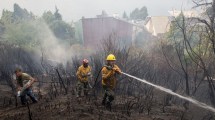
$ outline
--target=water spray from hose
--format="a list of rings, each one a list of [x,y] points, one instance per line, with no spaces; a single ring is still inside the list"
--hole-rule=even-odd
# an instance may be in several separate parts
[[[215,113],[215,108],[212,107],[204,103],[198,101],[192,98],[180,95],[181,94],[176,93],[171,90],[158,85],[156,85],[143,79],[138,78],[136,77],[123,72],[121,73],[129,77],[137,80],[141,82],[145,83],[158,89],[169,94],[176,96],[182,99],[190,102],[194,104],[199,107],[209,110]]]

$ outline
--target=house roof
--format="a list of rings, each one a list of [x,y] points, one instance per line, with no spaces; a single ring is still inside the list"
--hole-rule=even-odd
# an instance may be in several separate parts
[[[177,10],[171,10],[173,11],[168,11],[172,16],[177,17],[183,12],[183,13],[186,18],[194,17],[198,17],[199,15],[197,11],[193,10],[187,10],[183,11]]]
[[[164,33],[168,31],[171,19],[171,17],[167,16],[154,16],[147,18],[146,24],[150,21],[154,28],[154,31],[157,33]]]

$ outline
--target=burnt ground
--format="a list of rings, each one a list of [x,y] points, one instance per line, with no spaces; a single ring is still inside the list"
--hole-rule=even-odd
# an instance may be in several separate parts
[[[18,99],[18,106],[15,106],[15,103],[13,97],[9,91],[6,87],[0,86],[0,92],[3,97],[0,96],[0,120],[60,120],[118,120],[189,120],[193,119],[195,120],[202,119],[202,116],[199,117],[198,114],[204,111],[200,109],[195,107],[190,111],[187,111],[182,107],[174,105],[168,106],[163,107],[158,101],[154,101],[149,103],[143,104],[139,104],[142,102],[137,102],[138,98],[133,97],[131,96],[127,96],[117,95],[113,103],[111,112],[105,106],[101,105],[102,97],[102,92],[98,93],[97,98],[91,94],[88,98],[82,97],[80,101],[78,101],[74,93],[74,90],[70,90],[66,95],[64,91],[58,91],[58,94],[51,94],[48,92],[44,92],[43,95],[39,96],[39,102],[35,104],[32,104],[29,99],[29,106],[21,106]],[[192,113],[194,108],[196,111],[196,115],[193,117]],[[47,90],[43,89],[43,91],[49,91]],[[148,105],[151,104],[151,106]]]

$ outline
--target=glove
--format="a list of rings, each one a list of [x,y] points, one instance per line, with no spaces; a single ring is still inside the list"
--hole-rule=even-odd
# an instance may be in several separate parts
[[[88,71],[87,76],[91,76],[91,72],[89,72]]]
[[[113,68],[113,72],[114,71],[118,73],[121,73],[119,69],[115,68]]]
[[[83,74],[81,75],[83,79],[84,78],[92,75],[91,74],[91,73],[90,72],[86,74]]]
[[[84,74],[83,74],[81,75],[83,79],[84,78],[88,76]]]
[[[17,91],[21,91],[22,87],[18,87],[17,90]]]
[[[26,84],[25,88],[27,88],[31,87],[31,82],[30,81]]]
[[[21,92],[20,89],[17,93],[17,96],[20,97],[21,96]]]

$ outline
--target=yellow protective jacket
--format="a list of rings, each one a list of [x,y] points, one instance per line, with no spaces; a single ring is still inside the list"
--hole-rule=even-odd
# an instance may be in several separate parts
[[[102,72],[102,85],[111,88],[109,89],[114,89],[116,84],[116,74],[117,74],[114,70],[110,70],[105,67],[103,67]],[[116,65],[114,65],[114,67],[113,68],[119,69],[117,70],[121,72],[120,68]]]
[[[82,82],[87,82],[89,77],[91,77],[86,75],[89,73],[91,73],[91,67],[89,66],[85,68],[82,64],[78,69],[76,74],[78,78],[79,81]]]

